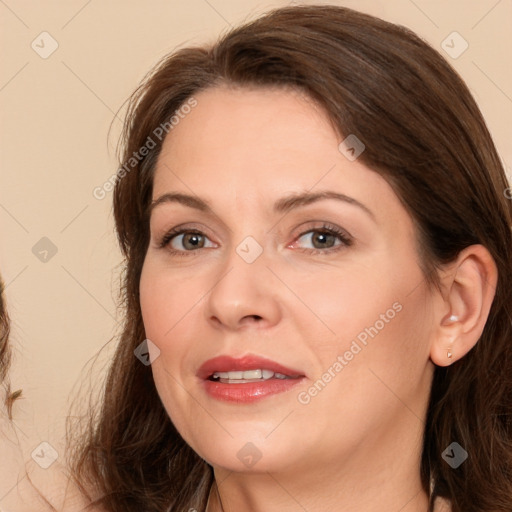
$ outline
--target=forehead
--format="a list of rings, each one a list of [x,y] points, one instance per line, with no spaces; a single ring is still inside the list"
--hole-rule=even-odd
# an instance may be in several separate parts
[[[333,189],[344,193],[368,197],[392,193],[385,180],[358,161],[349,161],[338,149],[341,138],[335,131],[326,113],[313,100],[295,90],[259,88],[255,89],[218,87],[193,95],[198,104],[172,128],[165,140],[157,164],[154,182],[154,197],[172,190],[209,196],[218,195],[244,197],[278,196],[288,192],[309,191],[316,187]]]
[[[176,125],[165,139],[159,160],[159,164],[163,161],[178,171],[186,169],[188,173],[201,172],[205,177],[205,169],[214,170],[219,179],[225,177],[224,172],[231,174],[234,169],[240,176],[250,174],[254,177],[279,169],[283,172],[291,165],[296,165],[297,159],[314,161],[312,152],[324,151],[331,145],[331,150],[336,150],[336,137],[325,116],[313,102],[290,90],[262,89],[237,89],[222,87],[204,91],[194,96],[198,105]]]

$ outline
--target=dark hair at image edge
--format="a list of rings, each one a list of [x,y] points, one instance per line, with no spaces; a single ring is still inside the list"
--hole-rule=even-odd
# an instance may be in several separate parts
[[[4,293],[5,287],[3,281],[0,276],[0,384],[4,383],[10,363],[10,351],[8,343],[9,331],[10,330],[8,314],[6,308]]]
[[[0,407],[5,406],[8,418],[12,420],[12,411],[14,402],[23,394],[21,390],[12,391],[8,376],[8,372],[11,361],[11,349],[9,344],[10,324],[9,316],[6,308],[5,293],[5,286],[0,276],[0,384],[4,389],[2,397],[4,404],[0,403]]]
[[[489,250],[498,268],[498,284],[489,317],[480,340],[467,355],[450,366],[435,368],[426,424],[420,472],[424,489],[430,496],[430,512],[437,495],[451,500],[453,512],[510,512],[512,500],[512,281],[511,201],[507,201],[503,191],[509,186],[496,150],[481,113],[461,78],[437,52],[410,30],[346,8],[330,6],[298,6],[278,9],[227,33],[213,46],[185,48],[166,58],[148,75],[130,101],[123,137],[122,164],[143,146],[150,134],[192,96],[214,86],[291,88],[305,93],[322,107],[341,139],[354,133],[367,147],[358,160],[386,178],[413,219],[417,229],[418,249],[427,283],[437,286],[437,270],[471,244],[482,244]],[[101,404],[75,442],[73,462],[76,478],[98,492],[98,497],[107,511],[183,511],[193,507],[203,512],[213,479],[212,468],[188,447],[173,426],[156,391],[151,371],[134,357],[133,350],[146,338],[140,310],[139,281],[149,238],[148,207],[152,198],[152,180],[161,145],[154,136],[157,146],[117,183],[114,192],[114,214],[119,241],[126,260],[122,302],[127,310],[119,345],[106,380]],[[440,456],[452,442],[458,442],[470,457],[454,470]]]

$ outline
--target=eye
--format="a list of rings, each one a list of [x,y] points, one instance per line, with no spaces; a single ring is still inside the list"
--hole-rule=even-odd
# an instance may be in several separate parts
[[[353,243],[352,237],[346,232],[335,226],[328,225],[324,225],[304,232],[288,247],[302,249],[312,253],[323,253],[337,250],[350,245]],[[167,247],[171,253],[185,256],[189,253],[195,252],[199,249],[216,247],[216,244],[211,241],[205,234],[198,230],[179,228],[174,228],[164,235],[159,244],[160,249]]]
[[[350,246],[352,243],[350,236],[334,226],[327,226],[325,225],[320,228],[315,228],[301,234],[292,245],[299,248],[310,250],[313,252],[328,252],[329,249],[335,250],[344,246]]]
[[[165,235],[159,245],[162,248],[169,246],[170,252],[175,253],[193,252],[198,249],[206,248],[215,246],[208,238],[206,235],[198,231],[181,229],[183,230],[176,229],[178,230],[172,230]]]

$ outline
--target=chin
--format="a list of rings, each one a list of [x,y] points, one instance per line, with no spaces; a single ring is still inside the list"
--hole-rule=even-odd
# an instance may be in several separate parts
[[[246,427],[239,429],[240,433],[231,430],[232,437],[224,431],[220,435],[213,436],[207,432],[196,433],[194,436],[199,442],[183,437],[196,453],[214,467],[236,472],[277,472],[282,471],[297,463],[299,454],[297,450],[298,445],[303,446],[303,442],[296,440],[285,432],[273,433],[268,439],[268,432],[272,432],[272,428],[265,428],[265,435],[258,431],[252,431]]]

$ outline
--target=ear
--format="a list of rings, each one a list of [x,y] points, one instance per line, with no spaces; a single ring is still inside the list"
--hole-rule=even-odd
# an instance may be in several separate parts
[[[461,251],[455,261],[450,263],[442,272],[440,277],[443,300],[436,308],[434,336],[431,345],[430,356],[432,361],[439,366],[448,366],[461,358],[471,350],[477,343],[484,329],[495,294],[498,275],[496,264],[488,250],[483,245],[472,245]]]

